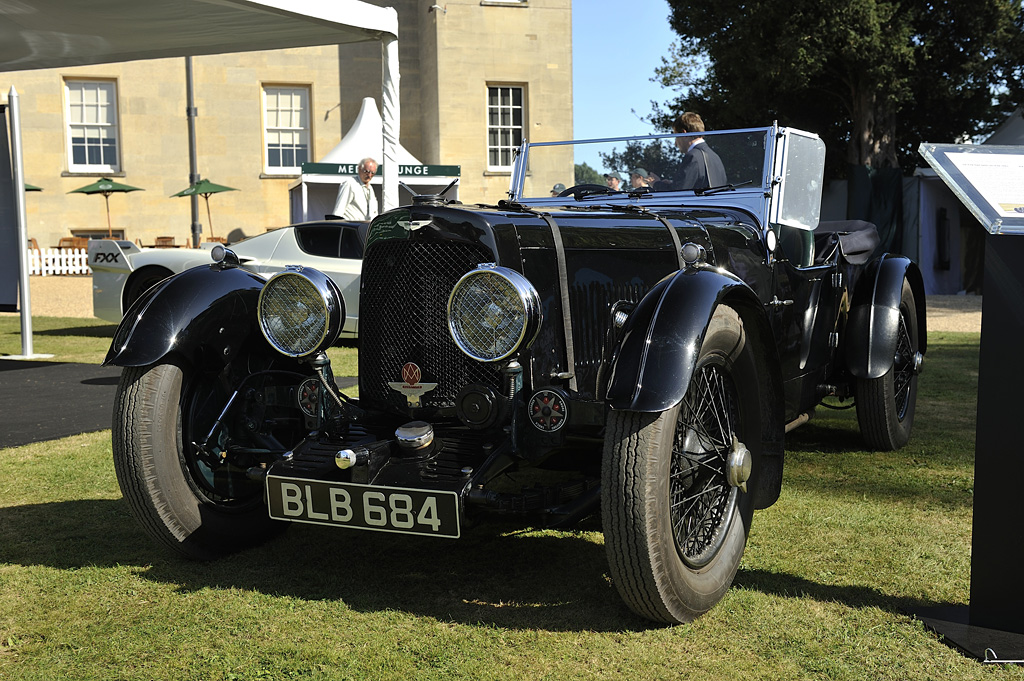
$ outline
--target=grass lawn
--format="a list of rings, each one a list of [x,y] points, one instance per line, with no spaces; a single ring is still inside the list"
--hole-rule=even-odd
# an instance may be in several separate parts
[[[818,418],[789,436],[783,496],[774,507],[757,513],[735,586],[712,612],[689,625],[658,628],[630,614],[609,582],[599,524],[592,520],[573,533],[480,526],[455,542],[299,526],[261,547],[212,563],[192,563],[173,557],[148,539],[130,516],[113,476],[109,431],[0,451],[0,679],[149,679],[544,678],[843,679],[1024,679],[1024,669],[987,667],[958,655],[907,613],[917,607],[969,602],[974,430],[979,335],[932,333],[911,445],[896,453],[863,452],[853,411],[818,411]]]
[[[100,364],[109,348],[116,326],[107,321],[91,318],[32,317],[32,344],[34,353],[55,355],[50,361],[73,362]],[[0,320],[0,360],[5,355],[20,355],[22,351],[21,323],[19,315],[1,315]]]
[[[33,353],[54,355],[49,361],[100,364],[106,355],[117,326],[106,321],[94,318],[33,317]],[[1,315],[0,320],[0,360],[5,355],[18,355],[22,353],[22,339],[19,315]],[[358,368],[356,343],[347,339],[340,345],[328,349],[328,355],[331,359],[335,376],[356,376]],[[354,394],[351,389],[347,394]]]

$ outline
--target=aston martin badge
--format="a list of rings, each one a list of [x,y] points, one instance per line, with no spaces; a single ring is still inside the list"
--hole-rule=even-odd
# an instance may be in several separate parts
[[[415,363],[407,362],[402,368],[402,382],[388,382],[390,388],[403,394],[406,398],[410,407],[417,408],[421,406],[420,398],[423,394],[436,388],[437,383],[421,383],[422,374],[421,370]]]

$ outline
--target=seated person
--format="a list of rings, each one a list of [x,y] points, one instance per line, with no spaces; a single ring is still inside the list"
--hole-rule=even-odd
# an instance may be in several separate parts
[[[675,119],[673,127],[675,133],[694,133],[693,135],[675,138],[675,144],[684,155],[679,175],[671,186],[671,190],[693,190],[704,189],[728,184],[724,166],[719,156],[706,143],[701,133],[706,129],[700,116],[693,112],[685,112]]]
[[[638,189],[642,187],[650,187],[649,178],[648,180],[649,174],[647,170],[642,168],[635,168],[630,171],[630,184],[633,189]]]
[[[612,171],[612,172],[604,174],[606,184],[612,191],[620,191],[623,180],[622,176],[618,172]]]

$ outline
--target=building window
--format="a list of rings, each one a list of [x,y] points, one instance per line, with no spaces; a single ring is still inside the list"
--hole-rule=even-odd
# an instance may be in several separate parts
[[[515,151],[521,146],[523,140],[524,120],[524,88],[520,86],[489,86],[487,110],[488,118],[488,171],[507,171],[511,169]]]
[[[92,80],[77,81],[69,80],[65,82],[65,91],[67,128],[68,168],[70,172],[110,173],[121,171],[118,138],[117,94],[115,82]]]
[[[263,90],[265,131],[265,153],[264,160],[265,172],[269,174],[300,174],[301,165],[309,161],[309,89],[305,87],[275,86],[265,86]]]

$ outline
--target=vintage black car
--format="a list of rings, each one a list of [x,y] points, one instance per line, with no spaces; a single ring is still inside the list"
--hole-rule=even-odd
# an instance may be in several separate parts
[[[704,136],[722,160],[730,184],[715,187],[643,186],[619,193],[598,185],[577,185],[552,198],[552,172],[572,170],[572,143],[523,144],[516,159],[508,199],[495,206],[461,205],[436,194],[378,216],[369,227],[362,270],[358,398],[341,394],[325,352],[345,322],[343,299],[333,281],[317,270],[295,267],[265,279],[240,267],[232,251],[218,246],[212,263],[176,275],[151,288],[129,311],[117,331],[105,363],[124,367],[112,425],[117,480],[134,513],[155,538],[185,555],[204,560],[264,540],[287,521],[455,539],[487,517],[565,528],[600,511],[611,577],[628,606],[643,617],[670,623],[690,620],[714,606],[733,581],[755,510],[773,505],[781,490],[786,431],[807,421],[822,400],[855,400],[863,437],[871,447],[891,450],[908,442],[926,336],[921,273],[905,256],[872,254],[878,238],[866,223],[819,224],[825,146],[815,135],[774,126]],[[600,140],[606,151],[629,141]]]

